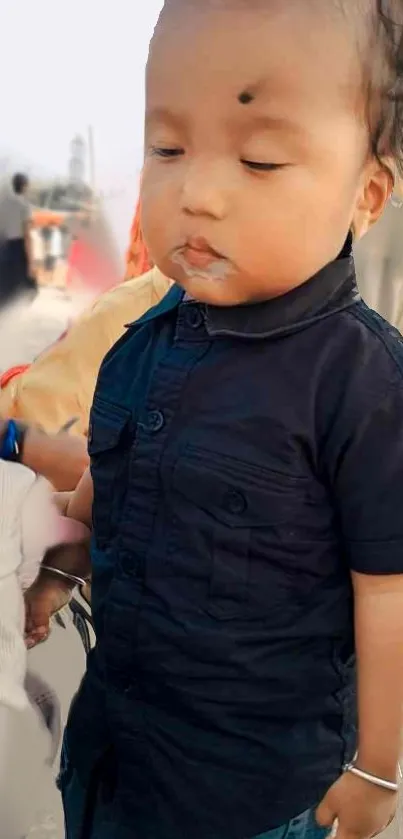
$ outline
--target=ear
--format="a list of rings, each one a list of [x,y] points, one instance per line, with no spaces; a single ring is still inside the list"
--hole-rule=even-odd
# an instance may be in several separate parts
[[[386,160],[381,162],[373,158],[366,166],[363,173],[352,223],[352,228],[355,240],[363,237],[382,215],[386,204],[392,195],[395,180],[393,162]]]

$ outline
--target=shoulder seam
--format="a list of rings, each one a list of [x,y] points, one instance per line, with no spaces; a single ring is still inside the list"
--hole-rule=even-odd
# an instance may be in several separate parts
[[[401,358],[395,353],[389,343],[385,338],[388,333],[403,347],[403,338],[397,329],[391,325],[373,310],[369,308],[363,300],[360,300],[358,304],[346,312],[359,321],[378,339],[393,362],[403,379],[403,349]],[[379,328],[375,325],[379,323]]]

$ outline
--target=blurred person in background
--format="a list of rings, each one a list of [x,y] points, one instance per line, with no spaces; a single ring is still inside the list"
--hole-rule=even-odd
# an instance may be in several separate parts
[[[44,261],[44,242],[42,234],[38,228],[33,226],[31,232],[31,243],[33,267],[35,277],[39,276],[43,269]]]
[[[34,278],[34,266],[31,237],[31,209],[26,196],[29,185],[28,177],[21,173],[16,173],[12,179],[11,188],[5,191],[0,201],[0,305],[4,306],[23,294],[29,293],[31,295],[36,293],[36,282]]]
[[[43,232],[44,234],[45,255],[44,262],[44,266],[46,281],[47,284],[50,284],[53,276],[54,267],[55,261],[53,253],[52,244],[52,239],[53,229],[50,225],[49,227],[45,228]]]
[[[61,233],[58,226],[54,225],[51,229],[51,233],[49,243],[49,251],[50,265],[48,278],[48,282],[53,283],[55,279],[62,255],[62,246],[63,246]]]

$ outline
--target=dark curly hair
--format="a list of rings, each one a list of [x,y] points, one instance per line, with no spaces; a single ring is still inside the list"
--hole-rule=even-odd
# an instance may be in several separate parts
[[[376,5],[373,35],[373,43],[374,51],[370,50],[369,54],[370,64],[369,68],[370,88],[369,93],[370,123],[373,153],[381,161],[387,158],[393,159],[398,174],[403,177],[403,0],[375,0]]]

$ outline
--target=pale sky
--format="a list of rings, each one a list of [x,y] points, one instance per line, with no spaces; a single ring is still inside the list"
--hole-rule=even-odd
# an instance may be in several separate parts
[[[107,194],[108,211],[122,247],[125,242],[131,211],[136,198],[139,171],[141,166],[144,100],[144,71],[149,41],[163,0],[0,0],[0,59],[1,97],[0,158],[9,157],[11,166],[28,166],[31,172],[66,174],[70,140],[77,132],[86,137],[88,125],[92,125],[94,132],[97,185]]]

